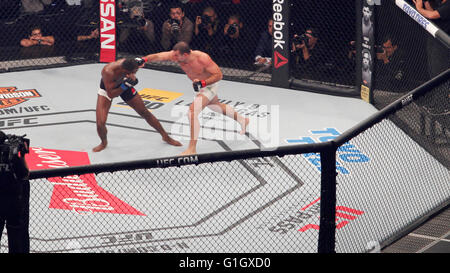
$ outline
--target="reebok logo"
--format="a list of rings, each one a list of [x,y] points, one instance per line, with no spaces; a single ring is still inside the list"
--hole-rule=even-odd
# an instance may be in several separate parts
[[[277,51],[275,51],[274,54],[274,67],[277,68],[278,68],[284,65],[289,62],[288,61],[287,58],[286,58]]]
[[[283,36],[283,30],[285,23],[283,20],[283,14],[282,16],[283,6],[284,0],[273,0],[273,18],[274,20],[273,27],[274,49],[281,48],[279,49],[284,49],[284,47],[283,47],[286,42]]]

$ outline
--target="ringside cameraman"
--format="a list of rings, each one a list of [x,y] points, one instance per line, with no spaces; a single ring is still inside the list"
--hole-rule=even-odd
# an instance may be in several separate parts
[[[8,247],[9,253],[29,253],[29,208],[30,184],[28,179],[29,171],[25,159],[25,155],[29,150],[29,140],[20,136],[6,135],[0,130],[0,241],[6,223],[8,238]]]

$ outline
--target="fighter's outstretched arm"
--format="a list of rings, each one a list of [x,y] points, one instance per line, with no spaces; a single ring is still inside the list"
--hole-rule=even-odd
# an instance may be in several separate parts
[[[168,61],[173,60],[174,51],[166,51],[165,52],[161,52],[147,55],[141,58],[146,62],[164,61]]]

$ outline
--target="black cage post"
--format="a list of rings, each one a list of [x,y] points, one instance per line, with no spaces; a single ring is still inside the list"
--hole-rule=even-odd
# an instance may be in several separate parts
[[[321,181],[320,224],[318,246],[318,253],[335,253],[335,235],[336,225],[335,221],[336,207],[336,149],[333,141],[327,143],[328,148],[324,150],[320,153],[321,165]]]

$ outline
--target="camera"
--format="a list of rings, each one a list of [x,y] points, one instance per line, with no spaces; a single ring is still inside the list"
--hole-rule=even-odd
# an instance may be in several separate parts
[[[145,18],[138,16],[133,18],[132,19],[132,23],[133,23],[139,27],[144,27],[147,23],[145,19]]]
[[[294,37],[293,40],[294,45],[296,45],[303,44],[308,45],[309,41],[309,37],[305,34],[302,34],[302,35]]]
[[[22,157],[29,152],[29,146],[30,140],[24,137],[27,135],[22,136],[10,135],[6,135],[0,131],[0,168],[1,172],[13,172],[13,162],[17,159]]]
[[[205,28],[210,24],[212,23],[211,18],[207,15],[202,15],[201,18],[201,23],[200,25]]]
[[[131,19],[131,22],[137,26],[138,27],[144,27],[147,23],[144,17],[144,11],[142,3],[136,1],[134,2],[130,2],[130,6],[128,11]]]
[[[237,23],[234,23],[230,25],[227,31],[228,36],[229,35],[233,35],[238,31],[239,27]]]
[[[178,33],[180,30],[180,26],[181,22],[179,20],[170,18],[168,22],[169,22],[170,25],[172,30],[174,33]]]
[[[385,53],[385,49],[384,49],[383,45],[375,45],[376,54],[377,53]]]

